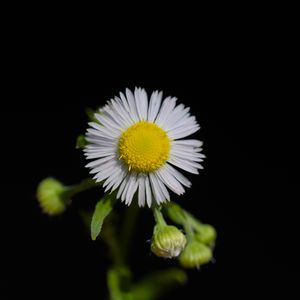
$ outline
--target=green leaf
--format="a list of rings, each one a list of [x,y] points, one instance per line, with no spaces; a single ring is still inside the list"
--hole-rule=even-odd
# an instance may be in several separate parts
[[[87,116],[89,120],[89,121],[98,123],[100,122],[96,119],[95,115],[96,111],[98,113],[100,113],[97,108],[96,110],[95,110],[89,107],[88,106],[85,110]]]
[[[80,135],[77,137],[76,144],[76,149],[84,149],[87,144],[87,143],[86,139],[84,135]]]
[[[116,199],[114,195],[110,194],[106,195],[104,198],[100,200],[97,204],[92,218],[91,227],[91,236],[92,240],[96,240],[101,231],[103,223],[105,219],[110,213],[112,210]]]

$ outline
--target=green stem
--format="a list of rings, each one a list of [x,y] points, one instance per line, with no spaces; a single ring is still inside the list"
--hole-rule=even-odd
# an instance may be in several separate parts
[[[109,269],[107,273],[107,283],[111,300],[121,300],[130,299],[126,297],[128,291],[131,284],[131,273],[128,267],[125,262],[125,254],[126,252],[124,248],[120,246],[120,240],[116,234],[115,223],[113,219],[109,219],[103,231],[102,236],[108,247],[112,257],[113,265]],[[132,226],[132,220],[130,220],[130,224],[128,226],[128,231]],[[127,241],[128,246],[131,239],[129,236],[129,241]],[[136,214],[134,208],[132,211]],[[126,234],[129,235],[129,233]]]
[[[187,236],[187,239],[190,241],[194,238],[195,234],[194,230],[189,218],[187,217],[186,216],[186,220],[182,226],[183,226]]]
[[[131,249],[132,243],[132,235],[133,237],[135,227],[139,212],[139,208],[137,204],[135,203],[126,209],[124,220],[122,233],[121,238],[122,236],[123,255],[126,262],[129,258],[129,254]]]
[[[161,209],[157,207],[154,207],[153,210],[154,217],[157,224],[160,225],[167,225],[167,224],[164,218],[162,212],[161,214]]]
[[[88,178],[79,183],[79,184],[68,187],[68,188],[62,195],[64,200],[68,201],[75,195],[79,193],[90,189],[100,185],[102,183],[96,183],[95,180]]]
[[[182,208],[177,204],[169,204],[166,208],[168,215],[171,219],[174,222],[184,227],[184,229],[187,235],[188,240],[194,239],[193,238],[195,234],[194,231],[196,219],[189,213]]]
[[[179,225],[183,225],[186,221],[186,215],[184,214],[184,210],[177,204],[171,203],[164,207],[164,209],[170,219],[175,223]]]
[[[114,268],[110,268],[107,273],[107,282],[110,296],[111,300],[122,300],[124,299],[122,291],[120,289],[120,278],[118,270]]]
[[[107,224],[103,230],[102,236],[106,243],[110,251],[114,265],[120,267],[124,265],[124,259],[123,254],[121,250],[121,248],[117,239],[115,230],[114,226],[110,221],[110,224]]]

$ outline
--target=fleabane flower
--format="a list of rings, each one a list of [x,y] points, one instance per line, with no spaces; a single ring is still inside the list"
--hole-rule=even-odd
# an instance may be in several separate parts
[[[86,139],[89,143],[84,150],[86,158],[94,161],[86,165],[97,182],[103,182],[106,191],[117,191],[117,197],[128,205],[132,203],[133,196],[137,193],[139,206],[151,206],[153,202],[160,204],[166,201],[170,201],[169,189],[180,196],[185,192],[184,187],[191,187],[191,182],[175,168],[179,168],[194,174],[198,174],[198,169],[203,169],[200,164],[205,156],[201,152],[203,142],[192,139],[182,139],[201,129],[194,116],[190,116],[189,109],[182,104],[176,105],[177,98],[167,97],[162,102],[162,92],[154,91],[149,100],[145,89],[135,88],[134,94],[127,88],[124,96],[123,93],[108,102],[95,116],[99,123],[93,122],[89,123],[90,128],[87,129]]]

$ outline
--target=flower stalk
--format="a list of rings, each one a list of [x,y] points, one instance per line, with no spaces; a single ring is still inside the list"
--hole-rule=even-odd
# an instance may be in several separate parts
[[[100,186],[101,186],[101,183],[96,183],[95,180],[88,178],[86,179],[85,179],[78,184],[71,186],[67,187],[66,191],[63,194],[63,198],[66,199],[70,199],[74,196],[80,193],[88,190],[95,187]]]

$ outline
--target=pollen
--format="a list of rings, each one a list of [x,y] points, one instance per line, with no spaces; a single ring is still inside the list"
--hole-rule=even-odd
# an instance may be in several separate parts
[[[119,158],[123,161],[130,171],[141,173],[148,173],[159,169],[167,160],[169,156],[171,142],[166,132],[161,128],[155,124],[145,121],[140,121],[125,130],[121,135],[118,146],[119,154]]]

